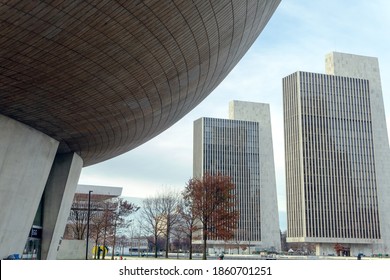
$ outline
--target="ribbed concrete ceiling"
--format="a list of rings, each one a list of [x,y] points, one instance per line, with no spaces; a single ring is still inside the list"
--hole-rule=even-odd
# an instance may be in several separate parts
[[[221,82],[242,57],[264,28],[280,1],[248,1],[226,0],[170,1],[166,0],[144,1],[113,0],[90,1],[83,0],[33,1],[2,1],[0,7],[0,113],[26,124],[60,141],[59,153],[75,151],[84,159],[84,167],[113,157],[135,148],[168,128],[196,106]]]

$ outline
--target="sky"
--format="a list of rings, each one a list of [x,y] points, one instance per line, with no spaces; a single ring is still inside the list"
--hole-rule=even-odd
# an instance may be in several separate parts
[[[205,100],[178,122],[161,134],[137,148],[120,156],[83,169],[78,183],[85,184],[123,187],[122,196],[143,198],[153,196],[165,188],[181,191],[192,176],[193,144],[193,122],[197,119],[203,117],[228,118],[228,103],[232,100],[237,100],[266,103],[270,104],[273,143],[280,224],[282,230],[286,230],[286,204],[284,158],[282,78],[297,71],[325,73],[325,55],[333,51],[376,57],[379,63],[388,130],[390,121],[390,0],[375,0],[371,1],[361,0],[282,0],[268,24],[252,46],[237,65],[213,92]]]

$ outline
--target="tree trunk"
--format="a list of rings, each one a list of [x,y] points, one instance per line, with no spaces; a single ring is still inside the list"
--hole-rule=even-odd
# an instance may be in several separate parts
[[[207,260],[207,239],[206,222],[205,225],[203,227],[203,254],[202,258],[203,260]]]
[[[117,218],[116,216],[115,221],[114,227],[113,242],[112,251],[111,260],[114,260],[114,256],[116,241],[116,232],[117,222]]]
[[[158,258],[158,248],[157,247],[158,237],[156,234],[155,239],[155,258]]]
[[[190,240],[189,249],[189,259],[192,260],[193,247],[192,242],[192,231],[189,236],[189,242]]]
[[[105,257],[106,252],[105,254],[106,240],[106,233],[107,229],[105,226],[104,230],[103,241],[103,247],[102,258],[104,261]]]
[[[169,238],[170,232],[170,231],[171,230],[167,229],[166,239],[165,254],[165,258],[168,258],[169,245],[169,241],[170,237]],[[167,227],[169,227],[168,224]]]
[[[96,239],[95,242],[95,249],[94,258],[97,259],[98,253],[98,239]]]

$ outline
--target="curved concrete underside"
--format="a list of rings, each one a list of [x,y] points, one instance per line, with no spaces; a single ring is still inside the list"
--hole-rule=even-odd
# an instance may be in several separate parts
[[[77,152],[86,166],[111,158],[134,148],[162,132],[199,104],[226,76],[242,57],[258,36],[279,4],[280,0],[258,1],[136,1],[118,0],[86,1],[44,1],[7,1],[0,4],[0,113],[28,125],[59,141],[58,153]]]

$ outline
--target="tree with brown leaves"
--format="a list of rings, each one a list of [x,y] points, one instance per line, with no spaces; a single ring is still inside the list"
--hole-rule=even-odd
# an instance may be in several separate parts
[[[228,240],[232,238],[237,227],[238,213],[235,206],[235,196],[233,192],[235,186],[229,176],[225,176],[219,173],[215,175],[212,175],[207,173],[201,178],[194,178],[189,180],[183,194],[183,199],[192,205],[193,213],[200,225],[202,231],[203,251],[203,260],[207,259],[207,240]]]
[[[339,256],[341,256],[343,251],[344,251],[344,246],[342,244],[338,243],[337,242],[334,246],[334,250],[336,251],[336,255]]]

